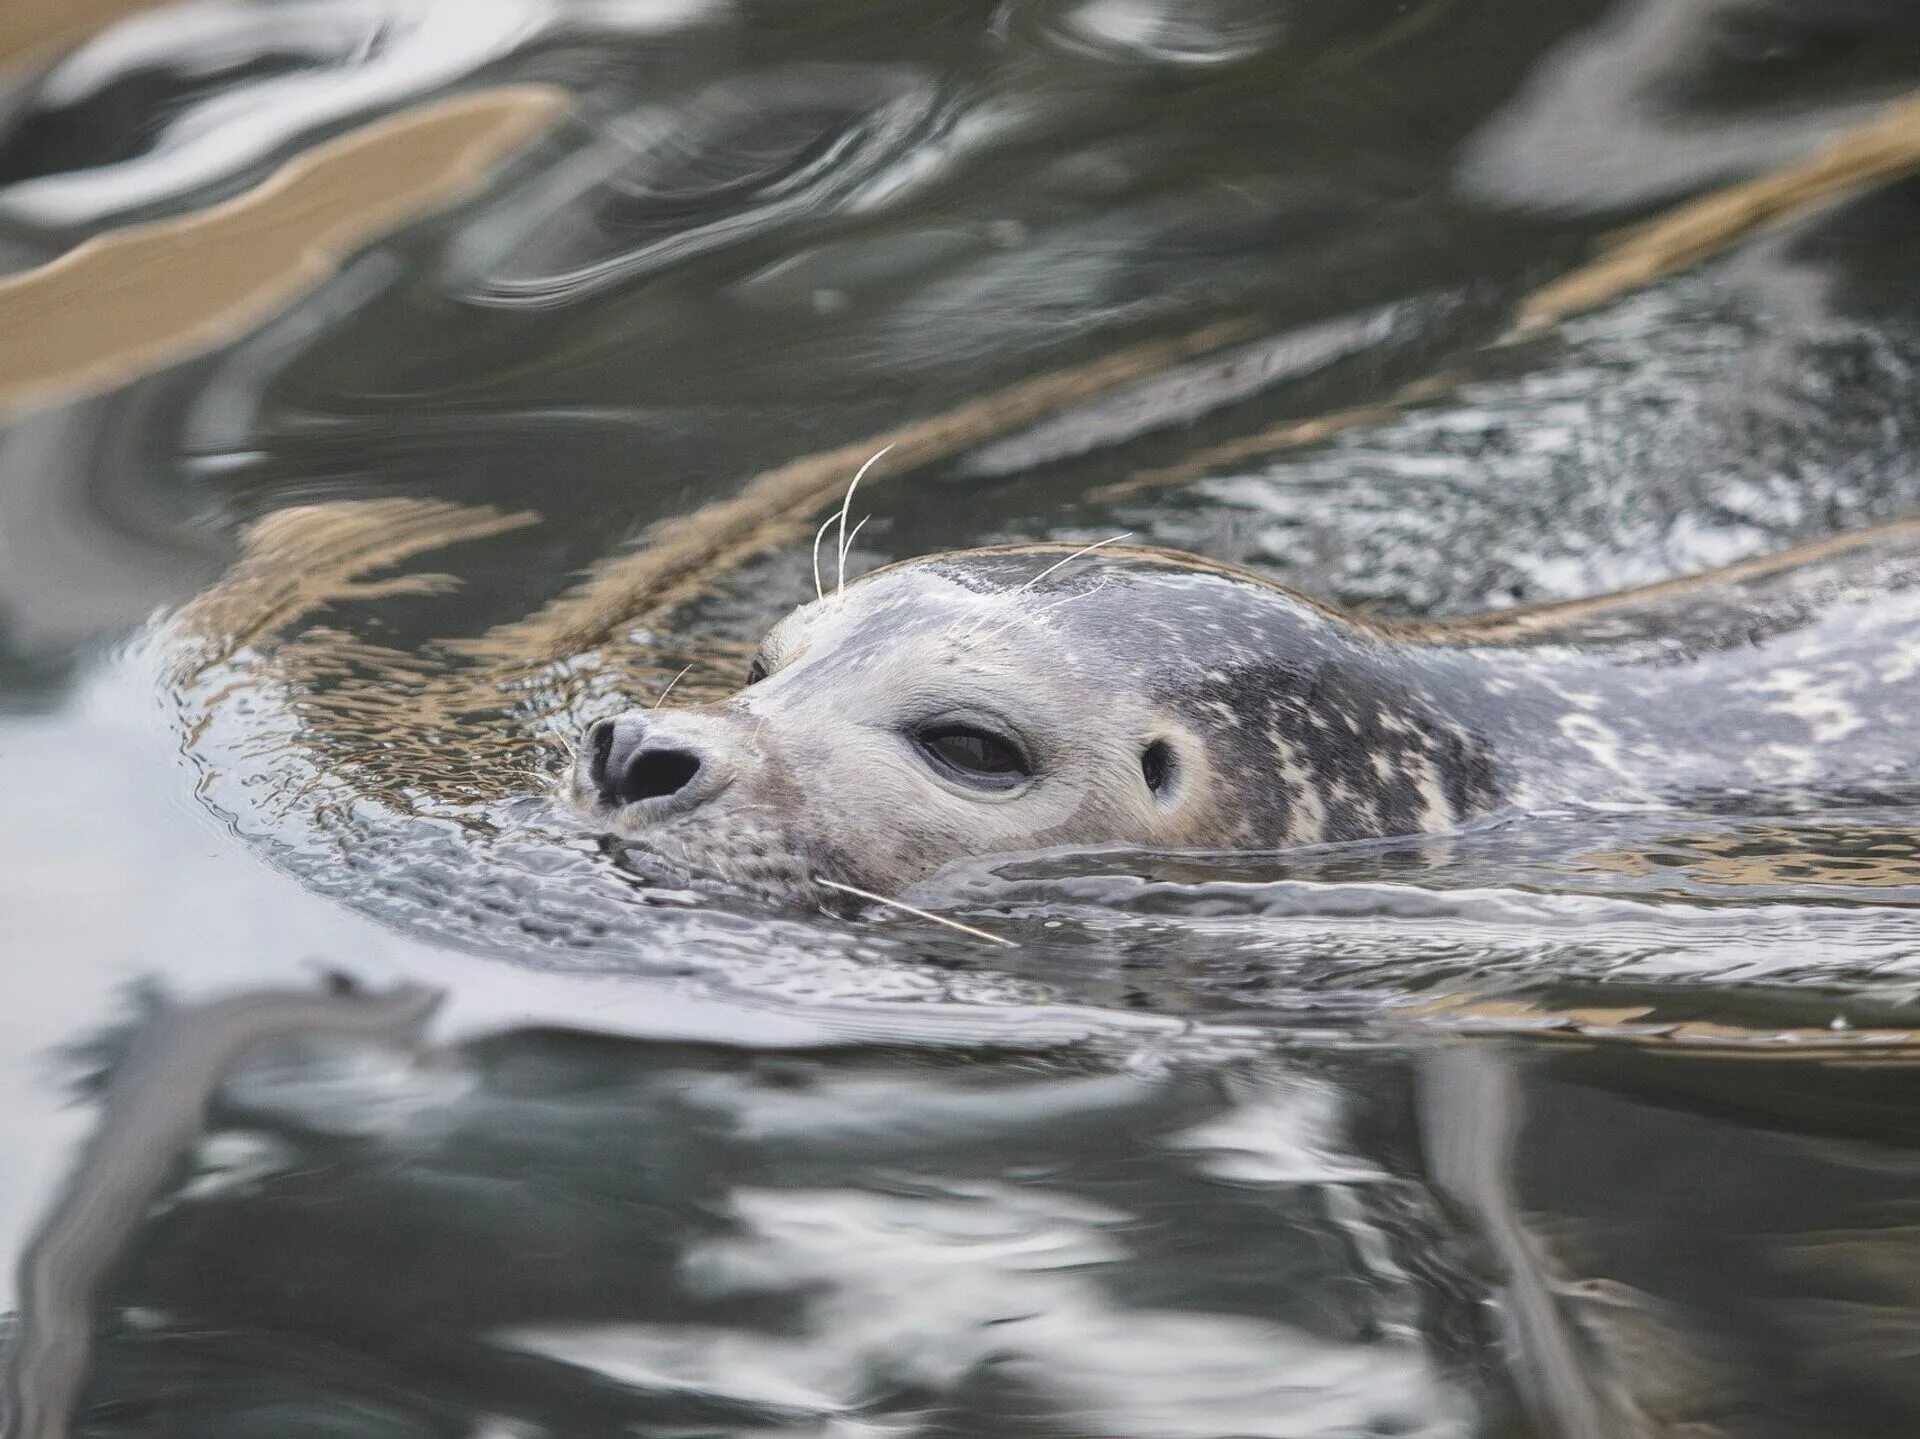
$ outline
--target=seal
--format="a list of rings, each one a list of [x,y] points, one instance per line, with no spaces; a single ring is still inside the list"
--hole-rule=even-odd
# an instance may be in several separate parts
[[[836,884],[893,894],[961,858],[1073,845],[1255,851],[1445,831],[1491,815],[1794,786],[1896,785],[1920,763],[1920,522],[1905,522],[1679,580],[1594,599],[1415,625],[1374,623],[1235,567],[1161,549],[1027,545],[948,553],[879,568],[787,616],[765,638],[738,694],[716,704],[624,713],[589,728],[568,783],[574,806],[594,823],[692,871],[766,894],[832,904]]]

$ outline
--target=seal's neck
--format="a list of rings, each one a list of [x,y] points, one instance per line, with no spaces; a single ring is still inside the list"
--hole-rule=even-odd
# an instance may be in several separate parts
[[[1509,804],[1605,799],[1658,800],[1684,793],[1743,791],[1799,786],[1874,786],[1920,779],[1913,726],[1920,713],[1920,588],[1833,593],[1824,607],[1787,614],[1755,609],[1737,626],[1589,642],[1515,645],[1413,645],[1403,651],[1410,677],[1433,692],[1438,709],[1467,722],[1494,758],[1497,784]]]

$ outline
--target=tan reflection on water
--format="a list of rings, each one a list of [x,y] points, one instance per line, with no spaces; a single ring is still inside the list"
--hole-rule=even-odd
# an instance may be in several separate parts
[[[376,236],[452,203],[472,192],[497,165],[544,132],[568,107],[567,93],[553,86],[515,85],[454,96],[375,121],[302,152],[257,186],[208,209],[117,229],[92,238],[47,264],[0,280],[0,333],[33,335],[33,344],[0,347],[0,412],[112,387],[236,337],[332,275],[347,257]]]
[[[439,594],[459,584],[456,576],[422,573],[372,580],[364,576],[402,563],[416,555],[467,540],[485,538],[537,522],[537,515],[435,501],[389,499],[339,502],[285,508],[255,523],[246,534],[241,558],[222,580],[180,610],[174,621],[186,643],[174,654],[174,683],[191,686],[208,668],[231,661],[240,650],[331,603],[406,594]]]
[[[1683,1018],[1664,1018],[1651,1006],[1596,1007],[1592,1006],[1557,1007],[1525,998],[1454,992],[1421,999],[1396,1011],[1390,1025],[1406,1023],[1452,1035],[1497,1035],[1543,1041],[1657,1046],[1664,1051],[1708,1057],[1770,1058],[1855,1066],[1887,1065],[1906,1067],[1920,1065],[1920,1030],[1898,1027],[1762,1027]]]
[[[152,6],[159,0],[8,0],[0,6],[0,72],[75,42],[114,21]]]
[[[1753,825],[1722,833],[1678,833],[1662,837],[1658,846],[1580,855],[1579,862],[1592,868],[1644,879],[1675,873],[1700,884],[1736,886],[1794,886],[1817,885],[1872,889],[1920,886],[1920,829],[1810,823],[1801,826]]]
[[[453,669],[443,654],[406,652],[362,642],[334,626],[315,625],[284,641],[279,633],[334,606],[398,595],[442,594],[460,583],[455,576],[432,572],[386,573],[420,555],[535,524],[538,516],[433,500],[384,499],[290,507],[262,519],[244,533],[241,557],[224,578],[180,610],[169,625],[170,673],[190,745],[197,742],[218,707],[242,690],[280,703],[295,723],[291,742],[307,750],[324,776],[409,809],[411,789],[471,797],[469,779],[492,775],[501,794],[525,785],[536,753],[533,734],[501,723],[506,676]],[[273,797],[277,805],[297,804],[308,793],[306,787]],[[268,731],[259,740],[271,750],[289,741]]]

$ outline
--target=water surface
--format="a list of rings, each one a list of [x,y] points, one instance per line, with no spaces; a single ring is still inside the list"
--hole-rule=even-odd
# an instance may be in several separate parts
[[[1909,1435],[1920,1417],[1913,1365],[1920,796],[1781,788],[1281,856],[1043,855],[964,866],[915,897],[1019,945],[1005,950],[896,914],[851,921],[675,887],[556,809],[546,789],[582,725],[629,702],[727,692],[763,629],[813,591],[804,538],[862,456],[905,436],[866,489],[855,569],[952,545],[1132,534],[1239,562],[1377,615],[1446,615],[1640,584],[1905,514],[1920,500],[1915,182],[1895,173],[1831,194],[1516,341],[1515,312],[1623,229],[1843,144],[1920,84],[1920,18],[1893,0],[1372,0],[1332,5],[1153,0],[884,5],[852,0],[338,0],[60,9],[34,0],[0,29],[12,65],[0,133],[0,883],[10,1001],[0,1013],[0,1211],[10,1434],[43,1435]]]

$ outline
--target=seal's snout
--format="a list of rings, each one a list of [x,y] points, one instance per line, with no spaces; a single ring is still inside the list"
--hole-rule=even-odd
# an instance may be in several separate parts
[[[598,721],[587,733],[588,778],[600,802],[611,805],[629,805],[649,801],[696,800],[697,782],[703,768],[702,755],[679,739],[663,736],[639,714]]]

